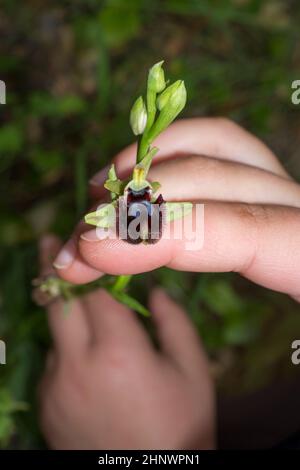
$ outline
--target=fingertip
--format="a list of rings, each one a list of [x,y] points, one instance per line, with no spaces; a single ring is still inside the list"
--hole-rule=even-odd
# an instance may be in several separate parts
[[[52,234],[45,234],[38,240],[39,256],[40,268],[43,274],[50,271],[53,271],[52,264],[54,259],[61,247],[61,241],[56,235]]]
[[[103,276],[103,273],[96,269],[86,264],[84,261],[77,257],[74,261],[71,266],[65,269],[55,269],[56,273],[60,278],[72,283],[73,284],[84,284],[92,282],[98,279]]]
[[[138,244],[131,244],[121,239],[113,238],[106,238],[102,240],[92,241],[88,241],[85,233],[79,240],[78,249],[81,257],[88,265],[98,270],[112,275],[131,274],[136,274],[144,272],[148,272],[167,264],[172,257],[174,245],[168,240],[160,240],[160,242],[152,245]]]

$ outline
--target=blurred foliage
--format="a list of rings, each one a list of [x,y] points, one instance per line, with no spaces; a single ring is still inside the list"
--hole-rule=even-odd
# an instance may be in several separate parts
[[[120,149],[133,140],[127,120],[130,105],[142,89],[148,67],[164,57],[170,79],[184,78],[188,92],[187,116],[225,115],[237,121],[269,143],[295,178],[300,178],[299,151],[300,112],[290,101],[291,82],[300,77],[299,25],[300,11],[298,0],[230,0],[223,2],[208,0],[71,0],[29,0],[25,2],[2,0],[0,19],[0,77],[7,84],[7,104],[0,107],[0,175],[1,181],[0,216],[0,337],[7,342],[7,365],[0,368],[0,446],[18,448],[37,448],[43,445],[38,429],[35,397],[36,387],[49,341],[45,314],[30,301],[30,281],[38,272],[36,246],[37,237],[50,230],[65,238],[87,206],[86,184],[88,176],[100,168]],[[185,274],[163,269],[136,278],[132,285],[139,299],[144,302],[147,290],[154,283],[160,283],[187,308],[207,347],[220,388],[232,393],[254,389],[291,372],[289,346],[300,326],[299,307],[285,296],[269,292],[231,274]]]

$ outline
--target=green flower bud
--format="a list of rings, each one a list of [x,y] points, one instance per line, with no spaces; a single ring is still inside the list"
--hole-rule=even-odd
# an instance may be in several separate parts
[[[168,105],[171,100],[177,99],[177,95],[176,93],[178,89],[181,85],[183,83],[182,80],[178,80],[172,84],[165,89],[158,97],[156,101],[157,108],[161,111],[164,107]]]
[[[132,130],[135,135],[139,135],[143,133],[145,129],[147,122],[147,111],[142,97],[140,96],[135,102],[133,106],[132,107],[130,114],[130,123]]]
[[[156,137],[171,124],[184,107],[186,103],[187,95],[185,86],[183,81],[179,80],[173,84],[168,87],[162,94],[159,98],[159,105],[161,110],[159,115],[156,121],[152,127],[149,132],[148,137],[149,142],[153,142]]]
[[[162,65],[164,61],[161,61],[152,66],[153,67],[149,70],[148,79],[148,89],[155,92],[155,93],[159,93],[163,91],[165,89],[166,85],[164,74],[164,69],[163,71]]]

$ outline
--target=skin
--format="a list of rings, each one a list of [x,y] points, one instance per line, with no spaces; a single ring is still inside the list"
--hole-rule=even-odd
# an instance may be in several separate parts
[[[100,289],[73,302],[70,314],[64,316],[62,302],[58,301],[48,306],[48,317],[53,340],[53,350],[49,353],[45,372],[39,388],[41,426],[49,445],[55,449],[164,449],[213,448],[215,442],[214,415],[215,411],[213,385],[209,374],[207,360],[196,333],[185,312],[160,289],[153,290],[150,296],[150,306],[159,341],[159,350],[155,349],[136,315],[127,308],[116,301],[104,290]],[[47,236],[40,245],[42,274],[51,272],[48,260],[56,253],[60,246],[59,240],[52,236]]]
[[[146,448],[210,448],[214,446],[214,408],[213,391],[204,354],[185,313],[161,291],[154,291],[150,296],[150,304],[161,342],[160,354],[155,351],[132,313],[101,292],[73,305],[79,321],[64,319],[62,327],[61,304],[53,304],[49,309],[49,319],[54,339],[54,349],[41,388],[42,423],[50,445],[65,448],[113,448],[117,447]],[[232,122],[222,118],[210,119],[179,120],[160,136],[154,144],[161,149],[150,171],[149,179],[162,182],[161,192],[166,200],[189,200],[205,202],[204,223],[204,245],[200,251],[186,251],[184,240],[162,240],[153,246],[130,245],[122,241],[98,240],[93,229],[80,221],[71,238],[72,260],[56,271],[62,278],[77,283],[89,282],[105,273],[118,274],[132,274],[148,271],[165,265],[172,269],[205,272],[225,272],[234,271],[265,287],[286,293],[298,300],[300,296],[300,209],[300,187],[286,172],[274,154],[259,140]],[[132,145],[114,158],[118,175],[123,177],[128,175],[134,163],[136,146]],[[93,177],[90,187],[91,196],[98,201],[105,197],[102,185],[106,177],[106,169]],[[94,347],[93,359],[85,357],[91,353],[86,344]],[[76,357],[72,358],[71,349],[76,349]],[[98,337],[91,341],[90,335]],[[138,407],[140,413],[133,412]]]

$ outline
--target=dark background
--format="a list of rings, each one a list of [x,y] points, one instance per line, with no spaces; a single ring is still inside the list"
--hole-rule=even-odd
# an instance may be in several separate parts
[[[0,337],[7,342],[7,366],[0,366],[0,448],[43,448],[37,424],[35,389],[49,341],[45,313],[31,302],[31,279],[37,275],[36,243],[41,234],[52,230],[65,239],[87,206],[86,179],[100,168],[121,148],[133,140],[127,120],[133,99],[143,90],[148,67],[164,58],[167,76],[172,79],[184,79],[189,93],[184,116],[227,116],[244,126],[267,142],[295,178],[300,179],[300,108],[291,103],[291,82],[300,78],[300,52],[299,41],[300,1],[274,0],[231,0],[221,2],[205,0],[112,0],[104,2],[93,0],[29,0],[25,2],[2,0],[0,8],[0,77],[7,85],[7,105],[0,105],[0,287]],[[260,398],[248,410],[261,416],[262,423],[250,423],[248,414],[243,425],[243,435],[263,430],[261,438],[269,437],[263,403],[269,401],[271,391],[261,399],[261,390],[271,383],[283,411],[294,394],[292,388],[284,399],[280,387],[297,374],[297,367],[290,364],[291,342],[300,336],[299,306],[286,296],[267,291],[233,275],[195,275],[162,269],[134,279],[132,290],[144,303],[147,290],[153,283],[160,283],[187,309],[206,344],[222,401],[230,397],[230,406],[224,410],[224,419],[233,426],[231,441],[238,440],[240,423],[247,406],[243,400],[249,393],[258,392]],[[276,428],[290,431],[283,418],[274,420]],[[289,417],[296,414],[290,408]]]

